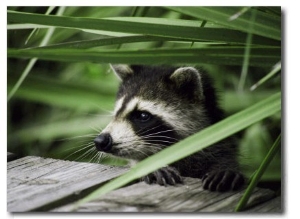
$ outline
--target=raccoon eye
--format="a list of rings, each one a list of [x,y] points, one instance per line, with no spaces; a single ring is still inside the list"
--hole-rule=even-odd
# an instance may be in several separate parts
[[[141,122],[146,122],[150,120],[152,116],[150,113],[143,111],[137,111],[134,116],[134,119]]]

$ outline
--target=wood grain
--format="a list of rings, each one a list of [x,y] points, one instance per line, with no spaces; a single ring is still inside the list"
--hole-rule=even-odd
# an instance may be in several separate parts
[[[7,166],[8,170],[7,179],[7,210],[10,212],[21,212],[39,210],[47,210],[64,203],[76,200],[90,191],[84,191],[86,190],[99,185],[127,171],[127,168],[113,167],[89,163],[82,163],[59,160],[29,156],[9,162]]]
[[[74,162],[29,156],[8,162],[7,167],[7,211],[12,212],[43,211],[62,212],[67,212],[74,211],[75,202],[96,189],[104,183],[128,171],[128,168],[122,167],[114,167],[98,164]],[[202,183],[200,179],[190,178],[184,178],[184,184],[173,186],[169,186],[149,185],[143,182],[138,182],[111,192],[97,199],[79,206],[75,211],[80,212],[233,212],[245,189],[239,191],[222,193],[218,192],[210,192],[202,188]],[[256,188],[251,197],[247,205],[246,212],[268,212],[277,213],[282,212],[281,201],[281,197],[276,197],[273,191],[268,189]]]
[[[114,191],[109,193],[103,197],[82,205],[75,211],[79,212],[233,212],[236,205],[244,191],[230,192],[221,193],[217,192],[211,192],[203,190],[201,180],[192,178],[184,178],[184,185],[170,186],[149,185],[143,182],[137,183]],[[252,207],[265,202],[273,198],[275,194],[272,190],[256,188],[247,207]],[[70,204],[65,206],[54,209],[55,212],[67,212],[74,209],[74,204]]]

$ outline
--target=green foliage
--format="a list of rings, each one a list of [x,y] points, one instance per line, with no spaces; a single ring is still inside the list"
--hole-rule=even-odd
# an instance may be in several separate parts
[[[280,102],[281,81],[280,76],[281,64],[281,9],[276,7],[96,7],[16,7],[8,9],[7,16],[8,26],[8,69],[7,76],[8,108],[8,151],[24,155],[34,155],[93,162],[99,162],[100,157],[91,151],[93,139],[110,120],[110,112],[113,108],[118,82],[107,63],[150,64],[183,64],[202,65],[209,71],[219,92],[220,103],[228,116],[243,110],[243,116],[224,125],[219,125],[220,129],[216,134],[198,134],[184,142],[186,155],[200,149],[196,146],[205,138],[222,139],[229,133],[228,127],[239,124],[236,129],[242,155],[240,160],[246,175],[250,176],[260,165],[281,131],[281,116],[278,106]],[[280,181],[280,154],[276,154],[261,180]],[[159,159],[160,163],[153,164],[153,168],[174,161],[183,155],[176,145],[168,150],[169,160]],[[256,123],[247,128],[244,117],[252,119],[247,124]],[[257,102],[266,103],[258,108],[253,108]],[[258,86],[253,92],[249,88],[258,82]],[[141,167],[145,171],[138,174],[144,174],[152,169]],[[262,116],[254,113],[263,112],[267,113]],[[111,162],[111,159],[103,159],[102,162]],[[42,43],[47,35],[47,43]],[[133,178],[123,176],[128,181]],[[272,110],[272,104],[278,108]],[[30,61],[32,66],[27,67]]]
[[[247,202],[256,186],[272,160],[275,156],[278,151],[279,151],[281,144],[281,133],[276,140],[271,148],[263,161],[260,166],[254,174],[252,178],[250,179],[250,183],[245,193],[240,201],[236,207],[235,211],[240,211],[245,207]]]
[[[275,8],[278,13],[277,15],[272,13],[266,13],[267,8],[258,10],[251,8],[243,8],[241,9],[237,7],[169,7],[169,8],[182,13],[192,16],[196,18],[208,20],[215,23],[226,27],[231,28],[245,32],[267,37],[271,39],[280,40],[281,38],[281,20],[279,7]],[[256,16],[255,23],[251,19],[251,15],[255,10]],[[252,24],[254,28],[249,28]]]

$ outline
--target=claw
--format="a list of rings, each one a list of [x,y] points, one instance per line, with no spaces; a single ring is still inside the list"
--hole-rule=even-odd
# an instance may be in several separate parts
[[[182,177],[181,177],[179,172],[173,167],[171,167],[167,166],[169,167],[164,167],[155,171],[152,173],[142,178],[145,182],[149,184],[156,183],[160,185],[165,185],[163,186],[171,185],[182,184],[183,182]]]
[[[222,192],[230,190],[236,190],[240,188],[243,184],[244,182],[244,178],[240,173],[228,170],[224,170],[222,171],[213,171],[206,174],[202,177],[203,187],[204,189],[212,191],[218,191]]]

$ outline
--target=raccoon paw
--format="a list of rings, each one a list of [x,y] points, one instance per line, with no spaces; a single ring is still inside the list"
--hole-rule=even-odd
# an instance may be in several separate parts
[[[240,188],[244,183],[244,179],[243,175],[237,172],[232,171],[228,170],[224,170],[220,171],[212,171],[204,175],[202,179],[203,184],[203,188],[212,191],[218,191],[222,192],[232,190],[236,190]]]
[[[179,172],[173,167],[168,166],[157,170],[150,174],[142,178],[142,180],[146,182],[147,184],[151,184],[155,183],[161,185],[167,186],[168,185],[173,185],[181,183],[182,185],[183,181],[182,178]]]

